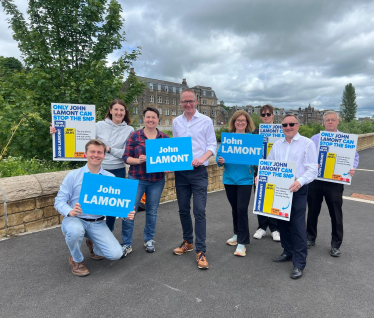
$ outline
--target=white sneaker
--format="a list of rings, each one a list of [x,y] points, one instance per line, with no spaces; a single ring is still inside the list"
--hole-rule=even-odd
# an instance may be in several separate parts
[[[238,245],[235,252],[234,251],[234,255],[238,256],[242,256],[242,257],[246,256],[246,247],[242,244],[238,244]]]
[[[274,241],[279,242],[280,240],[280,233],[277,231],[273,231],[271,234],[272,237]]]
[[[264,230],[260,228],[258,229],[257,230],[253,236],[253,237],[257,239],[261,239],[262,237],[266,235],[266,231],[264,231]]]
[[[234,235],[232,238],[228,239],[226,243],[229,245],[233,246],[237,245],[237,235]]]

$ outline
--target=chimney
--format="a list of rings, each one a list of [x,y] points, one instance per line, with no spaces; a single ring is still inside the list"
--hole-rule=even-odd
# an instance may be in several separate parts
[[[135,74],[134,68],[130,68],[130,73]]]
[[[182,82],[182,84],[187,86],[187,83],[185,77]]]

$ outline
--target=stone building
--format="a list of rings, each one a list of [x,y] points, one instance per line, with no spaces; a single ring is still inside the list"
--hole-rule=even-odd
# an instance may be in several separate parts
[[[178,83],[145,77],[137,76],[138,79],[144,82],[147,86],[142,95],[135,100],[133,104],[133,117],[138,119],[140,124],[142,121],[142,112],[147,107],[153,107],[159,110],[160,114],[160,120],[159,124],[163,126],[172,126],[172,120],[184,112],[180,105],[180,94],[184,89],[189,88],[186,79],[183,79],[181,83]],[[199,86],[195,86],[191,88],[196,94],[198,101],[197,110],[206,115],[212,119],[214,125],[217,124],[218,111],[216,110],[219,108],[218,101],[215,93],[211,87]],[[126,90],[126,81],[121,89]],[[133,67],[130,71],[134,73]]]

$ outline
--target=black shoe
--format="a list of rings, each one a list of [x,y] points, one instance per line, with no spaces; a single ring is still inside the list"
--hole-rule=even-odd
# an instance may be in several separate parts
[[[308,249],[315,245],[315,242],[308,239],[307,240],[307,247]]]
[[[297,279],[301,278],[303,274],[303,270],[296,267],[294,267],[292,272],[291,274],[291,278],[293,279]]]
[[[339,249],[337,248],[332,247],[330,253],[331,256],[336,257],[340,257],[341,255],[341,253]]]
[[[287,255],[283,253],[284,254],[282,254],[279,256],[273,259],[274,262],[283,262],[290,261],[292,260],[292,256],[287,256]]]

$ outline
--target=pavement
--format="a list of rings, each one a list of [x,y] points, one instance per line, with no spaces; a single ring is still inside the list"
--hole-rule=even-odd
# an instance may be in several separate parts
[[[324,203],[319,220],[318,238],[314,247],[308,251],[307,265],[301,280],[291,280],[292,263],[275,263],[271,260],[282,252],[281,244],[273,241],[269,233],[259,241],[252,238],[258,221],[253,213],[251,199],[249,219],[251,238],[246,257],[237,257],[233,255],[235,248],[224,243],[233,235],[230,207],[224,191],[208,194],[207,211],[207,259],[210,264],[209,270],[198,270],[194,251],[178,257],[171,252],[182,242],[182,233],[176,201],[160,205],[156,236],[156,252],[152,254],[145,253],[143,243],[144,211],[137,215],[134,233],[133,252],[124,259],[117,261],[95,261],[90,259],[87,247],[82,245],[86,265],[91,272],[90,276],[79,278],[71,274],[68,259],[69,254],[60,227],[11,239],[0,241],[0,317],[213,317],[373,317],[374,305],[373,245],[374,201],[356,201],[345,199],[343,204],[345,233],[340,259],[329,256],[331,233],[331,226],[327,208]],[[353,193],[373,195],[374,165],[374,147],[360,152],[360,166],[354,178],[351,186],[346,186],[344,196],[348,197]],[[116,220],[115,236],[120,239],[120,221]]]

